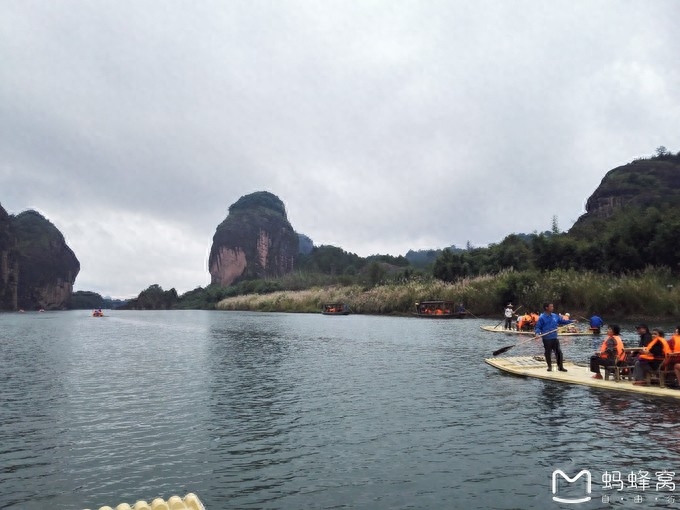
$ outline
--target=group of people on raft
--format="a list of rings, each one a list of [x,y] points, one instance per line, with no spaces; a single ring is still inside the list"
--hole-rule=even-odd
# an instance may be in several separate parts
[[[678,353],[678,362],[666,368],[674,373],[676,380],[676,387],[680,388],[680,326],[676,327],[674,333],[669,339],[665,339],[665,332],[659,328],[649,329],[647,324],[642,323],[635,326],[639,337],[638,347],[634,349],[626,349],[620,335],[620,326],[616,324],[609,325],[599,350],[590,359],[590,371],[594,373],[593,379],[602,379],[601,367],[623,366],[632,367],[633,385],[648,385],[647,376],[650,372],[658,369],[666,360],[666,355]],[[563,355],[559,344],[558,331],[561,327],[572,325],[578,321],[570,319],[569,313],[561,314],[554,313],[554,303],[544,303],[544,312],[540,315],[528,313],[518,318],[518,330],[529,330],[533,327],[536,337],[541,337],[543,341],[547,370],[552,372],[552,354],[554,351],[558,371],[567,372],[563,364]],[[604,324],[603,319],[597,315],[593,315],[590,320],[590,329],[593,334],[600,334]],[[506,328],[511,330],[511,319],[513,315],[512,305],[510,302],[505,308]]]
[[[602,379],[600,367],[609,367],[619,364],[625,364],[633,367],[633,385],[647,385],[647,375],[650,371],[658,369],[664,361],[667,355],[673,353],[680,353],[680,326],[676,327],[674,333],[669,339],[665,339],[665,332],[659,328],[654,328],[650,331],[647,324],[641,323],[636,326],[639,337],[638,350],[627,353],[620,335],[620,327],[616,324],[608,325],[607,336],[602,343],[598,352],[590,358],[590,369],[594,374],[593,379]],[[680,378],[680,363],[675,363],[669,370],[673,369],[676,379],[676,385]],[[631,358],[627,359],[626,354],[631,354]]]
[[[504,329],[511,330],[516,328],[517,331],[534,331],[540,316],[539,312],[527,312],[523,314],[517,314],[513,309],[512,303],[508,303],[504,311],[505,321]],[[600,334],[604,323],[603,319],[597,315],[593,315],[590,320],[590,331],[594,334]],[[563,327],[565,332],[577,332],[578,330],[573,322],[569,322]],[[565,321],[571,321],[570,313],[563,314],[556,314]],[[516,317],[516,324],[515,328],[513,326],[513,317]]]

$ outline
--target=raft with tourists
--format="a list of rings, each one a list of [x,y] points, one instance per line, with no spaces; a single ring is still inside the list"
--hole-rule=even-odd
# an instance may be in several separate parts
[[[351,312],[349,306],[345,303],[327,303],[323,305],[322,312],[323,315],[347,315]]]
[[[593,379],[593,374],[587,365],[583,365],[568,361],[563,362],[567,371],[547,371],[544,356],[519,356],[517,357],[497,357],[485,359],[486,363],[502,372],[518,376],[547,380],[561,383],[587,386],[606,390],[617,391],[680,399],[680,389],[666,387],[665,385],[636,385],[626,378],[613,378]]]
[[[573,325],[558,327],[558,336],[592,336],[596,334],[592,329],[580,329]],[[535,334],[533,329],[529,330],[505,329],[502,324],[492,326],[488,325],[479,327],[485,331],[518,335],[533,335]]]
[[[415,316],[425,318],[440,318],[444,319],[449,318],[464,318],[468,313],[462,305],[456,305],[453,301],[439,300],[430,300],[426,301],[415,302]]]

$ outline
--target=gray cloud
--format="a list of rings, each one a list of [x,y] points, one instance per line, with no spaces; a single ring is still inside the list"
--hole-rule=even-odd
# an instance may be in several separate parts
[[[319,243],[333,244],[364,256],[374,253],[402,254],[412,249],[498,242],[509,233],[547,230],[554,214],[565,230],[583,213],[585,201],[609,169],[653,152],[661,144],[676,152],[680,112],[679,40],[673,25],[680,10],[675,1],[535,2],[531,1],[477,2],[358,1],[202,2],[196,6],[177,1],[109,2],[4,0],[0,7],[0,203],[12,214],[33,207],[56,223],[83,265],[75,288],[129,298],[153,282],[182,292],[208,283],[207,256],[214,230],[238,197],[261,189],[273,192],[285,202],[293,227]]]

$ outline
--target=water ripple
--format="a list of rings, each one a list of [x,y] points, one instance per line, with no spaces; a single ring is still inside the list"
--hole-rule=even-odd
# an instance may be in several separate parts
[[[84,312],[0,315],[0,355],[6,362],[0,381],[0,509],[83,508],[189,492],[196,492],[210,510],[225,508],[471,508],[550,508],[550,477],[553,469],[634,470],[672,469],[679,453],[680,422],[676,406],[668,401],[506,376],[485,365],[482,360],[509,339],[480,331],[480,321],[431,321],[401,318],[218,312],[115,312],[94,321]],[[587,359],[593,342],[575,340],[564,346],[569,356]],[[538,346],[523,346],[524,353],[537,354]]]

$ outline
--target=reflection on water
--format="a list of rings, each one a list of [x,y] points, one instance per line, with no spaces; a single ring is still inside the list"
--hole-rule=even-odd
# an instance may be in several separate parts
[[[551,508],[551,473],[557,468],[573,474],[584,468],[593,471],[594,501],[578,508],[611,508],[602,504],[601,475],[606,471],[675,469],[679,450],[678,407],[675,402],[504,375],[483,363],[483,358],[515,339],[480,331],[480,320],[435,321],[407,318],[349,316],[340,318],[311,315],[223,312],[114,312],[102,319],[93,319],[85,312],[0,315],[0,397],[0,509],[83,508],[189,492],[198,493],[208,509],[237,508]],[[592,338],[573,338],[563,345],[566,357],[585,362],[593,351]],[[541,345],[528,343],[513,350],[513,354],[541,354]],[[616,507],[637,508],[632,502],[622,501]]]
[[[216,470],[212,486],[219,490],[229,487],[231,498],[257,498],[258,494],[281,490],[286,478],[267,475],[274,467],[290,460],[287,444],[291,407],[295,402],[291,388],[292,384],[280,370],[288,355],[290,348],[275,317],[255,317],[251,315],[246,321],[237,316],[231,322],[212,326],[210,332],[210,356],[209,371],[211,376],[209,402],[210,418],[207,424],[211,440],[210,458],[212,464],[221,467]]]

